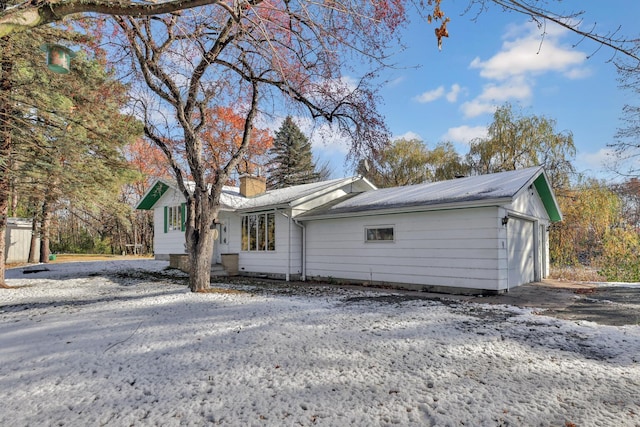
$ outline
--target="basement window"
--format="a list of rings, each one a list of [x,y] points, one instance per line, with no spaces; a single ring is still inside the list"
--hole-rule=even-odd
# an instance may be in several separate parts
[[[386,226],[369,226],[365,227],[365,242],[394,242],[394,226],[384,225]]]

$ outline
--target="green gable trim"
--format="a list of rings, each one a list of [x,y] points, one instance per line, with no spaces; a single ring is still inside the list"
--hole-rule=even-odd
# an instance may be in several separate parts
[[[535,179],[534,183],[535,187],[552,222],[562,221],[562,217],[558,207],[553,196],[552,191],[543,173]]]
[[[163,182],[157,181],[153,187],[139,203],[136,207],[136,209],[143,210],[151,210],[156,203],[169,188],[169,186]]]

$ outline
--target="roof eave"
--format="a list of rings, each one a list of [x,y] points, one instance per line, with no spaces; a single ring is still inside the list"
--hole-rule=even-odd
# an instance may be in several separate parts
[[[563,217],[554,193],[549,183],[546,173],[542,170],[540,174],[535,177],[533,184],[541,199],[549,217],[552,223],[562,221]]]
[[[297,218],[300,221],[316,220],[351,217],[366,216],[381,214],[387,215],[396,214],[401,214],[442,210],[489,207],[494,206],[498,207],[512,202],[514,198],[508,197],[491,199],[460,202],[442,203],[427,205],[420,205],[399,207],[384,209],[369,209],[347,212],[328,213],[316,215],[311,215]]]
[[[279,210],[283,209],[288,210],[292,208],[289,203],[282,203],[278,204],[274,204],[261,206],[257,206],[245,208],[239,208],[234,210],[234,212],[241,214],[249,213],[254,212],[262,212],[266,211]]]

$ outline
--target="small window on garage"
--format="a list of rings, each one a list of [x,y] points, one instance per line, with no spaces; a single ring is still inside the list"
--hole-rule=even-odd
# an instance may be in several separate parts
[[[390,225],[385,225],[383,226],[369,226],[365,227],[365,242],[394,242],[394,226]]]

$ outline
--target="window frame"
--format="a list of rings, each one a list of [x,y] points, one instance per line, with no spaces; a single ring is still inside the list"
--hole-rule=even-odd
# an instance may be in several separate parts
[[[165,232],[174,232],[178,231],[181,232],[185,230],[185,204],[177,205],[165,206]]]
[[[369,243],[395,243],[396,239],[395,230],[395,224],[385,224],[383,225],[364,225],[364,242],[368,244]],[[371,236],[370,231],[385,230],[389,229],[391,230],[391,239],[377,238],[368,238]],[[376,235],[376,236],[380,237],[379,231]]]
[[[261,212],[242,215],[241,224],[241,251],[246,252],[273,252],[276,250],[275,217],[275,212]]]

